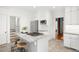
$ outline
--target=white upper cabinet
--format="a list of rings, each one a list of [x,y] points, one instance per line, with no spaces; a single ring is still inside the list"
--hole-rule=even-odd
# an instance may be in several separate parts
[[[71,21],[70,21],[72,25],[74,24],[75,25],[79,24],[77,22],[77,11],[72,11],[71,14]]]
[[[77,11],[78,7],[72,7],[71,9],[71,13],[72,25],[78,25],[78,16],[77,18],[78,14],[78,9]]]
[[[65,20],[64,20],[66,25],[68,25],[72,24],[71,21],[71,13],[69,12],[65,12]]]
[[[77,22],[79,26],[79,9],[77,9]]]
[[[77,11],[78,7],[74,6],[75,7],[71,7],[71,11],[74,12],[72,11]]]
[[[65,7],[65,13],[68,12],[70,12],[71,11],[71,7]]]
[[[78,22],[79,17],[78,12],[78,7],[66,7],[65,10],[65,24],[68,25],[79,25],[79,20]]]

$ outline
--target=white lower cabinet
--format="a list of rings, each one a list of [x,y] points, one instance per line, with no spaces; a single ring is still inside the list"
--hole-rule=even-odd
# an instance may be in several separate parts
[[[79,39],[77,41],[76,39],[76,44],[75,47],[76,45],[75,49],[79,50]]]
[[[64,35],[64,46],[70,47],[70,37],[69,37],[66,35]]]
[[[79,35],[71,34],[64,34],[64,46],[78,50],[79,50]]]
[[[29,43],[30,47],[28,48],[29,52],[48,52],[48,40],[51,38],[47,37],[39,37],[37,40]]]
[[[79,35],[73,35],[71,42],[71,48],[73,48],[79,50]]]

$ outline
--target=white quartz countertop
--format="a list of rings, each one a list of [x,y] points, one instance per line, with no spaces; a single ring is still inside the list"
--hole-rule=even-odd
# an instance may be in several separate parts
[[[79,34],[79,25],[66,25],[64,33],[70,33],[75,34]]]
[[[51,39],[51,35],[44,35],[34,36],[26,35],[28,34],[17,33],[17,35],[23,39],[27,40],[29,42],[33,42],[37,40],[45,38],[46,40],[48,37],[48,40]]]

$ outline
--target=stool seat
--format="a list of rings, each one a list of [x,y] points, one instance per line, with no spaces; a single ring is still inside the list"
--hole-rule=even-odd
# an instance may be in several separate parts
[[[17,48],[23,48],[27,47],[27,43],[25,42],[20,42],[16,44]]]
[[[16,47],[17,47],[16,51],[19,52],[26,52],[26,50],[28,47],[27,43],[25,42],[17,42]]]

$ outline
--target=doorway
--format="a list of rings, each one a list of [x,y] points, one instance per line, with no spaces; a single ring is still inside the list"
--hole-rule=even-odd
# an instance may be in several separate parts
[[[16,42],[17,37],[17,33],[21,32],[20,31],[20,26],[19,21],[20,23],[20,18],[15,16],[10,16],[10,41],[12,44],[15,40]]]
[[[19,17],[14,16],[10,16],[10,32],[20,32],[20,23],[19,25],[20,20]]]
[[[64,19],[63,17],[58,17],[60,18],[56,18],[55,23],[56,21],[56,30],[55,28],[56,38],[58,40],[63,40],[63,31],[64,25],[63,27]]]

